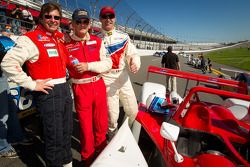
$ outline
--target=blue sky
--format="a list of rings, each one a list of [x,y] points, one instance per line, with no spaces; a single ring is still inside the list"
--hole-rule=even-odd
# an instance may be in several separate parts
[[[129,5],[143,18],[150,24],[155,26],[159,31],[175,39],[188,42],[236,42],[240,40],[250,40],[250,0],[156,0],[152,1],[140,0],[126,0]]]

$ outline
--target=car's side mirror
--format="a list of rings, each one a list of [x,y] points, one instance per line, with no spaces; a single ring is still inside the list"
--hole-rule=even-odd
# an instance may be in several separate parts
[[[168,140],[170,140],[170,142],[173,148],[174,154],[175,152],[174,158],[177,163],[182,163],[184,160],[184,158],[178,153],[175,145],[174,142],[177,141],[180,130],[181,129],[177,126],[166,122],[163,122],[161,126],[161,128],[160,132],[161,136]]]
[[[175,140],[176,142],[180,131],[180,128],[178,126],[165,122],[163,122],[161,126],[161,128],[160,133],[163,138],[164,136],[164,138],[174,142]]]

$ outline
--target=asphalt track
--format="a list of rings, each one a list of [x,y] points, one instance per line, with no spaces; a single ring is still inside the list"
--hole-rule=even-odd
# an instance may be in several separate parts
[[[44,161],[43,148],[43,141],[40,134],[39,129],[39,124],[38,118],[33,116],[22,121],[23,125],[27,128],[33,130],[36,136],[34,145],[28,146],[14,146],[18,152],[19,158],[12,159],[4,158],[0,158],[0,166],[3,167],[44,167],[45,165]],[[148,56],[141,57],[141,62],[142,62],[140,71],[135,75],[131,73],[131,80],[134,84],[133,85],[138,101],[140,101],[141,88],[141,84],[142,84],[146,81],[147,71],[147,66],[151,65],[160,67],[161,58],[158,57]],[[73,164],[74,167],[80,167],[80,156],[79,152],[80,150],[80,146],[78,130],[79,130],[78,123],[75,112],[74,113],[74,131],[72,137],[72,142]],[[180,58],[181,66],[181,70],[189,72],[197,73],[202,74],[201,70],[192,68],[192,67],[186,64],[186,59],[182,57]],[[160,75],[155,74],[151,74],[149,78],[149,82],[150,81],[158,83],[165,84],[165,77]],[[178,94],[182,95],[184,89],[185,83],[180,80],[177,80]],[[213,63],[213,69],[217,70],[222,67],[228,68],[228,67]],[[215,77],[217,75],[208,73],[204,75],[211,75]]]

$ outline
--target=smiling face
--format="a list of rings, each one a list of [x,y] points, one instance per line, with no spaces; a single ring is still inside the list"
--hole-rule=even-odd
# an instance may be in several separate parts
[[[79,19],[77,20],[73,20],[72,23],[73,30],[75,33],[75,35],[81,38],[83,38],[86,34],[88,31],[90,27],[90,20],[88,19]]]
[[[61,20],[60,14],[58,10],[52,10],[52,11],[44,13],[43,17],[41,19],[41,23],[47,31],[51,32],[52,33],[56,31],[60,25],[60,18]]]
[[[107,14],[107,15],[100,16],[100,22],[102,23],[102,27],[105,31],[109,31],[113,30],[115,26],[115,22],[116,20],[115,15],[111,14]]]

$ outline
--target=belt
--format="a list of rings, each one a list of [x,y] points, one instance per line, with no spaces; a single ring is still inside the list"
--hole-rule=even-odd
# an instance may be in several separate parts
[[[72,83],[77,84],[82,84],[94,82],[98,81],[98,80],[102,77],[98,75],[93,77],[88,78],[78,79],[71,78]]]
[[[45,83],[53,84],[53,85],[57,84],[66,83],[66,77],[62,78],[59,78],[50,80],[47,82]],[[41,80],[35,80],[38,81],[42,81],[45,79]]]
[[[123,71],[123,69],[112,69],[108,72],[113,73],[117,73]]]

